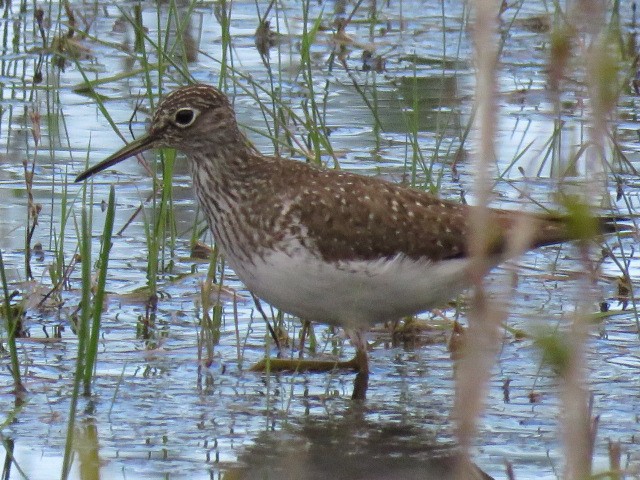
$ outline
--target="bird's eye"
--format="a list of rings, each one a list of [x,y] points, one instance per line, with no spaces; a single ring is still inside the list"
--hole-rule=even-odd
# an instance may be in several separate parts
[[[187,127],[191,125],[195,120],[197,111],[191,108],[180,108],[175,114],[174,120],[177,125],[181,127]]]

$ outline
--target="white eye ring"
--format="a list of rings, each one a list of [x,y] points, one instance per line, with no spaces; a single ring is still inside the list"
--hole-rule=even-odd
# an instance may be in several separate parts
[[[176,111],[174,117],[174,123],[178,126],[182,128],[186,128],[192,125],[200,112],[196,109],[187,107],[181,108]]]

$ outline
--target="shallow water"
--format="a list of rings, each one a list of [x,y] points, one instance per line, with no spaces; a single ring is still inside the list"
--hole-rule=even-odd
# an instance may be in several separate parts
[[[395,345],[385,331],[372,332],[372,375],[365,407],[350,402],[353,373],[259,374],[247,369],[265,355],[266,328],[250,297],[230,270],[225,273],[225,287],[237,294],[236,313],[232,293],[223,294],[223,324],[213,363],[204,368],[198,358],[201,283],[209,264],[189,259],[189,241],[196,209],[185,164],[177,160],[172,200],[178,229],[171,274],[161,275],[155,334],[152,343],[137,336],[136,325],[144,317],[147,256],[144,215],[140,215],[113,241],[108,276],[108,305],[103,318],[93,397],[81,402],[77,436],[88,451],[76,455],[72,478],[89,478],[98,471],[103,478],[302,478],[392,478],[443,478],[455,449],[451,415],[454,399],[453,363],[447,345],[451,324],[434,313],[421,316],[433,327],[414,344]],[[334,153],[343,168],[396,181],[411,180],[410,115],[419,103],[418,143],[434,178],[419,168],[415,178],[417,185],[440,182],[443,197],[472,200],[471,165],[464,155],[456,157],[461,132],[469,122],[473,98],[473,57],[461,2],[445,1],[443,9],[434,2],[406,2],[380,7],[380,21],[370,33],[366,8],[356,13],[346,32],[355,40],[347,49],[347,65],[374,104],[381,128],[340,64],[326,68],[332,50],[330,33],[320,32],[311,52],[314,85],[320,97],[327,87],[326,120]],[[130,15],[134,4],[122,3],[121,9],[99,2],[93,6],[75,5],[78,18],[92,19],[89,38],[81,41],[90,53],[60,70],[44,57],[43,83],[31,88],[40,40],[33,26],[33,12],[10,7],[6,32],[24,25],[17,48],[9,45],[0,61],[5,78],[0,114],[0,196],[0,245],[12,288],[36,299],[48,289],[65,187],[79,223],[81,186],[70,183],[87,162],[93,164],[123,145],[93,100],[74,91],[83,81],[82,70],[99,79],[138,68],[122,46],[132,47],[133,29],[122,26],[122,11]],[[490,475],[504,479],[506,462],[512,465],[516,478],[555,478],[562,475],[560,383],[530,339],[517,340],[506,328],[475,444],[474,462]],[[534,209],[532,200],[549,205],[558,184],[548,176],[553,167],[541,161],[553,131],[553,106],[545,94],[548,33],[530,21],[545,13],[543,2],[526,2],[518,12],[507,10],[505,18],[517,17],[506,36],[500,76],[501,114],[498,129],[498,172],[504,172],[513,158],[520,159],[496,185],[496,207]],[[8,478],[56,478],[60,477],[77,343],[69,320],[79,301],[79,273],[72,276],[72,290],[63,292],[64,304],[56,310],[28,309],[24,323],[31,337],[19,340],[22,371],[28,391],[27,403],[0,432],[15,461]],[[632,307],[594,325],[588,346],[589,387],[599,424],[594,459],[596,469],[608,468],[608,440],[622,442],[623,466],[639,468],[638,326]],[[584,293],[576,278],[582,267],[572,246],[544,248],[490,274],[490,291],[510,296],[508,327],[532,333],[543,327],[564,327]],[[132,159],[93,179],[93,226],[97,250],[110,183],[117,183],[116,231],[123,227],[142,202],[151,219],[151,182],[143,167]],[[281,31],[289,36],[271,51],[271,62],[278,62],[284,99],[300,115],[304,98],[299,59],[302,11],[295,1],[277,11]],[[216,4],[194,7],[186,39],[198,47],[188,71],[199,81],[217,84],[222,54]],[[256,3],[235,0],[231,17],[234,69],[262,84],[268,84],[267,72],[255,46]],[[100,85],[106,109],[127,139],[130,116],[145,88],[142,73]],[[25,283],[23,251],[27,200],[22,161],[36,159],[33,198],[43,206],[33,240],[43,244],[44,256],[31,261],[36,282]],[[561,154],[568,155],[585,134],[583,99],[569,92],[564,100]],[[237,87],[234,100],[239,120],[261,151],[273,151],[271,140],[253,131],[266,132],[264,119],[254,100]],[[630,90],[622,97],[617,137],[631,165],[638,167],[636,104]],[[320,351],[348,358],[354,352],[341,334],[316,325]],[[593,312],[599,300],[614,298],[617,267],[608,259],[594,291]],[[362,72],[361,44],[374,43],[387,62],[381,73]],[[143,7],[143,21],[152,37],[167,22],[169,5]],[[615,206],[637,205],[637,178],[618,167],[625,197]],[[12,380],[6,368],[1,375],[0,403],[7,419],[13,410]],[[323,13],[327,26],[339,12],[341,3],[311,6],[313,14]],[[29,111],[39,111],[43,139],[36,150]],[[149,106],[145,102],[130,126],[137,136],[144,130]],[[75,253],[77,236],[70,221],[64,250],[67,261]],[[171,71],[163,79],[167,90],[184,79]],[[442,312],[449,319],[466,313],[450,307]],[[631,257],[629,271],[638,280],[638,261]],[[298,320],[289,318],[292,337],[299,332]],[[48,338],[56,327],[63,329],[60,340]],[[305,136],[304,126],[289,126],[298,135]],[[627,256],[634,241],[624,240]],[[509,381],[507,402],[503,385]]]

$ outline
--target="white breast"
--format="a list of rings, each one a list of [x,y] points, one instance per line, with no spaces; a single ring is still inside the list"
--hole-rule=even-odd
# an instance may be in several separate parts
[[[454,259],[436,263],[411,259],[403,255],[398,255],[390,259],[380,259],[373,261],[344,261],[337,263],[324,263],[320,258],[301,248],[272,252],[263,258],[256,258],[252,265],[237,265],[230,259],[231,266],[239,277],[252,292],[279,309],[307,320],[344,326],[352,328],[367,327],[372,324],[397,319],[439,306],[465,288],[469,259]]]

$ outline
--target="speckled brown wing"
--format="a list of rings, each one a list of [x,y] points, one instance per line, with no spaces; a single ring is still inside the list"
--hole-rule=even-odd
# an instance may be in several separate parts
[[[468,225],[467,218],[469,207],[451,202],[443,202],[433,195],[375,179],[338,171],[309,169],[297,185],[296,192],[303,197],[294,203],[296,211],[291,213],[299,217],[300,224],[306,228],[306,235],[326,261],[357,260],[372,260],[404,254],[413,259],[439,260],[464,256],[466,252]]]
[[[324,259],[329,261],[352,260],[372,260],[404,254],[411,258],[436,261],[467,256],[471,217],[478,207],[442,200],[431,194],[372,178],[334,170],[319,170],[300,163],[298,180],[295,190],[301,198],[293,202],[296,210],[292,212],[306,229],[306,241],[312,242]],[[501,257],[509,247],[509,236],[515,234],[515,228],[526,226],[527,249],[568,241],[573,238],[564,216],[494,209],[490,209],[487,227],[489,231],[487,253]]]

